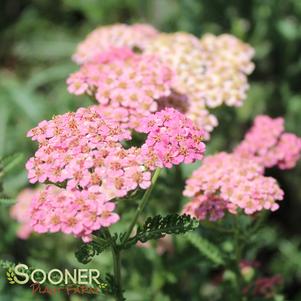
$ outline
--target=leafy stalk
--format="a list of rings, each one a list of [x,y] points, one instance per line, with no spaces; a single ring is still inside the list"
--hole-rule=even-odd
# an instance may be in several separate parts
[[[163,237],[167,234],[182,234],[194,230],[199,226],[199,222],[193,218],[187,215],[183,215],[173,214],[163,217],[159,215],[147,218],[147,219],[143,225],[138,227],[135,235],[131,237],[131,235],[140,215],[146,206],[150,198],[151,193],[160,173],[160,169],[157,169],[152,178],[152,184],[144,194],[131,223],[128,229],[125,233],[111,235],[109,229],[105,228],[99,231],[92,242],[88,244],[83,244],[76,253],[76,256],[79,261],[85,264],[91,261],[94,256],[99,254],[106,249],[110,247],[113,259],[114,275],[112,278],[112,288],[110,294],[114,295],[117,301],[124,301],[121,270],[121,259],[122,251],[136,245],[137,241],[144,242],[153,239],[158,239]]]
[[[241,300],[242,296],[243,282],[242,276],[240,268],[240,263],[242,255],[242,249],[243,247],[242,242],[239,237],[240,235],[240,229],[239,224],[236,217],[235,218],[235,228],[234,241],[235,259],[233,269],[234,274],[235,272],[236,278],[236,291],[238,300]]]
[[[123,295],[122,285],[121,268],[121,257],[122,245],[127,242],[135,226],[140,215],[146,206],[149,200],[151,193],[160,173],[160,169],[156,169],[156,170],[152,178],[152,182],[150,187],[146,191],[142,198],[141,202],[138,207],[136,211],[135,215],[125,235],[124,235],[120,245],[117,244],[115,239],[111,235],[107,228],[104,233],[106,238],[110,242],[112,255],[113,258],[114,274],[116,289],[115,293],[116,301],[124,301],[125,299]]]
[[[116,289],[115,292],[116,301],[124,301],[125,299],[123,296],[122,284],[121,271],[121,250],[118,245],[117,245],[115,240],[111,235],[109,229],[105,229],[104,234],[108,241],[110,242],[112,255],[113,259],[114,275],[114,280]]]
[[[133,220],[132,221],[127,231],[122,240],[122,243],[125,243],[129,238],[135,226],[140,215],[146,206],[149,200],[151,193],[156,182],[160,174],[160,170],[161,169],[157,168],[152,178],[152,182],[151,186],[147,189],[142,198],[141,202],[138,207]]]
[[[242,293],[243,289],[244,280],[241,273],[240,264],[241,260],[243,257],[243,253],[246,246],[252,236],[258,232],[261,226],[267,215],[267,212],[262,212],[258,217],[251,227],[248,231],[244,231],[240,225],[237,216],[234,221],[233,231],[234,233],[234,253],[235,257],[232,266],[232,270],[236,276],[236,287],[237,299],[246,301],[248,297],[243,297]]]

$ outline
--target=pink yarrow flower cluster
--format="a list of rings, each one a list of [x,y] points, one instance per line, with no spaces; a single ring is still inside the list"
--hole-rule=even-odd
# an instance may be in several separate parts
[[[95,57],[98,53],[107,51],[113,48],[119,48],[126,47],[133,50],[143,50],[146,46],[158,33],[156,29],[150,25],[146,24],[136,24],[132,25],[122,24],[116,24],[108,26],[102,26],[96,29],[89,34],[83,42],[79,44],[75,53],[73,56],[73,59],[76,63],[81,64],[88,62]]]
[[[264,209],[273,211],[278,209],[279,205],[275,202],[283,199],[283,192],[279,187],[275,179],[264,176],[264,168],[255,162],[244,158],[235,154],[230,154],[222,152],[205,158],[201,167],[193,173],[192,177],[187,182],[184,192],[185,196],[193,198],[192,203],[188,203],[184,210],[185,213],[190,214],[200,219],[204,219],[208,217],[211,220],[216,220],[222,218],[226,210],[231,213],[235,214],[239,208],[247,214],[252,214]]]
[[[28,135],[39,142],[39,148],[33,157],[27,162],[28,176],[31,183],[42,183],[49,182],[66,187],[67,200],[79,194],[91,194],[98,205],[97,214],[101,216],[107,211],[105,204],[112,199],[125,196],[130,191],[140,187],[146,188],[150,186],[151,173],[144,168],[142,157],[139,150],[135,148],[126,149],[122,146],[121,141],[131,139],[130,133],[111,120],[104,118],[97,108],[82,109],[75,112],[54,117],[51,121],[43,121],[35,128],[29,131]],[[32,215],[35,232],[45,231],[45,227],[39,227],[44,218],[35,219],[40,215]],[[78,233],[72,233],[86,238],[89,231],[85,230]],[[50,208],[46,204],[53,204],[52,200],[44,205],[47,213]],[[58,231],[66,232],[63,227],[58,227]],[[61,204],[64,209],[69,201]],[[51,190],[49,196],[54,196]],[[88,230],[96,228],[94,226]]]
[[[70,190],[74,189],[87,190],[103,194],[109,200],[118,197],[122,197],[138,186],[146,188],[150,185],[150,172],[146,171],[143,164],[143,158],[140,149],[133,147],[126,150],[120,142],[131,139],[130,132],[122,128],[115,122],[102,116],[98,107],[92,107],[90,108],[80,109],[76,112],[57,116],[50,121],[44,121],[40,123],[38,127],[31,130],[28,134],[33,140],[37,140],[40,144],[39,148],[33,157],[27,162],[28,176],[31,183],[41,182],[62,183]]]
[[[199,126],[210,132],[219,124],[215,115],[210,112],[210,108],[215,108],[224,104],[228,106],[241,106],[246,98],[247,91],[249,87],[247,77],[254,69],[254,65],[251,61],[254,55],[254,49],[233,36],[225,34],[218,36],[207,34],[200,39],[188,33],[180,32],[167,34],[156,31],[152,26],[144,24],[131,25],[117,24],[110,26],[104,26],[96,29],[79,45],[72,59],[83,65],[80,71],[72,75],[68,80],[68,89],[70,93],[78,95],[86,93],[95,98],[101,105],[105,114],[109,116],[114,116],[115,112],[119,121],[135,129],[139,124],[139,120],[148,113],[153,112],[164,107],[173,107],[182,111]],[[147,80],[142,89],[140,83],[151,74],[159,81]],[[167,76],[166,67],[173,71],[173,81]],[[132,51],[137,53],[131,58],[128,52]],[[130,105],[136,103],[136,106]]]
[[[91,238],[92,232],[102,227],[107,227],[118,221],[119,217],[114,211],[116,200],[127,196],[129,192],[150,187],[152,170],[162,166],[169,167],[182,163],[189,163],[202,158],[205,148],[202,139],[203,132],[195,127],[192,122],[181,113],[173,109],[167,109],[155,114],[150,115],[141,126],[141,131],[148,134],[146,141],[141,148],[136,147],[124,148],[123,141],[131,139],[130,132],[121,127],[119,123],[102,115],[100,107],[80,108],[76,112],[55,116],[51,121],[43,121],[35,128],[29,131],[28,136],[39,143],[39,147],[34,156],[27,162],[28,176],[31,183],[35,182],[54,184],[60,188],[49,185],[31,205],[31,225],[36,232],[62,232],[80,237],[87,241]],[[50,211],[55,217],[50,221],[47,217]],[[83,217],[91,218],[90,223]]]
[[[97,81],[100,80],[99,76],[100,70],[97,70],[97,68],[92,68],[93,64],[92,62],[87,63],[85,68],[81,68],[80,71],[73,74],[68,78],[67,82],[68,86],[68,90],[71,94],[80,95],[86,92],[93,93],[93,86],[97,85]],[[106,64],[110,63],[114,61],[123,61],[128,59],[133,56],[133,52],[128,48],[111,48],[110,51],[100,53],[91,59],[94,63],[99,65]],[[90,75],[89,70],[91,73]]]
[[[53,186],[47,186],[32,202],[30,207],[31,223],[30,224],[34,231],[41,233],[52,232],[50,233],[61,232],[67,234],[71,234],[75,236],[80,237],[86,242],[91,241],[91,235],[94,231],[104,227],[108,227],[119,220],[119,215],[114,212],[115,207],[115,203],[107,201],[104,195],[86,190],[69,190],[63,189]]]
[[[254,160],[268,168],[275,166],[279,167],[281,169],[292,169],[300,158],[301,152],[301,138],[291,133],[284,132],[284,118],[271,118],[268,116],[263,115],[256,118],[252,127],[246,135],[244,139],[235,150],[236,153]]]
[[[246,214],[252,214],[264,209],[273,211],[278,209],[279,206],[276,201],[283,199],[283,192],[279,187],[275,179],[264,176],[265,168],[270,167],[277,166],[281,169],[286,169],[293,168],[300,158],[301,152],[301,139],[294,134],[284,132],[284,122],[283,118],[277,118],[273,119],[267,116],[258,116],[255,120],[253,127],[246,135],[244,139],[233,152],[229,154],[223,152],[206,158],[200,168],[193,173],[192,177],[188,181],[183,195],[193,198],[184,208],[184,212],[192,215],[202,220],[208,218],[212,221],[218,220],[223,217],[226,211],[235,214],[240,207]]]
[[[170,168],[174,165],[191,163],[197,160],[201,160],[205,151],[205,145],[202,141],[206,135],[205,131],[201,130],[194,125],[192,121],[176,110],[172,108],[168,108],[148,117],[143,120],[142,124],[138,129],[138,131],[148,134],[145,144],[141,147],[142,154],[145,156],[145,163],[148,168],[153,169],[157,167],[165,167]]]
[[[158,107],[157,101],[161,98],[168,96],[171,92],[171,84],[173,76],[171,70],[164,65],[159,59],[154,56],[136,54],[127,48],[119,48],[108,51],[95,56],[93,60],[87,63],[83,64],[78,72],[72,74],[67,81],[69,92],[76,95],[87,94],[96,99],[99,103],[104,115],[111,117],[130,128],[136,128],[139,124],[142,118],[153,112],[157,111]]]

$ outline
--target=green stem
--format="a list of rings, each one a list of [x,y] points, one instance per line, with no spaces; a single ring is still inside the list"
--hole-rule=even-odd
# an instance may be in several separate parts
[[[107,228],[104,233],[105,233],[106,237],[110,240],[111,244],[111,251],[113,259],[114,278],[116,287],[116,291],[115,298],[116,296],[116,301],[124,301],[122,286],[121,271],[121,251],[116,244],[111,235],[109,230]]]
[[[111,243],[111,249],[113,260],[114,272],[114,276],[116,287],[116,292],[115,296],[117,301],[124,301],[122,286],[121,267],[121,250],[112,237],[109,230],[107,228],[104,232],[106,237]],[[152,178],[152,182],[150,187],[146,191],[143,196],[141,202],[138,207],[133,220],[121,243],[121,245],[128,240],[134,228],[141,213],[144,209],[147,204],[154,186],[158,178],[160,173],[159,167],[155,172]]]
[[[268,216],[268,211],[265,211],[261,213],[260,214],[254,224],[252,228],[249,232],[248,235],[250,237],[258,232],[258,231],[261,227],[264,222]]]
[[[245,239],[241,239],[241,235],[238,221],[236,218],[235,220],[234,236],[235,248],[235,259],[233,271],[235,273],[236,277],[236,282],[237,300],[242,301],[240,300],[246,301],[248,300],[247,295],[243,297],[242,293],[243,287],[243,278],[241,274],[240,264],[242,256],[243,251],[248,242],[244,234],[243,237]],[[267,212],[262,212],[264,213],[261,213],[251,229],[247,232],[247,239],[254,235],[259,230],[267,216]]]
[[[121,269],[121,257],[120,250],[116,249],[115,250],[112,246],[112,250],[114,269],[114,275],[116,283],[116,300],[119,301],[123,301],[124,299],[122,289]]]
[[[151,186],[147,189],[143,196],[141,201],[136,211],[134,218],[127,231],[123,239],[121,244],[127,241],[129,238],[135,226],[140,215],[146,206],[149,200],[151,193],[158,178],[160,173],[160,169],[158,168],[157,168],[152,178],[152,182]]]
[[[236,238],[235,245],[235,265],[234,270],[236,277],[236,283],[237,297],[239,301],[242,300],[242,294],[243,282],[241,273],[240,269],[241,253],[241,249],[240,242],[238,238]]]
[[[242,256],[242,252],[243,248],[242,241],[240,238],[240,233],[239,224],[237,218],[235,218],[235,232],[234,236],[235,250],[235,259],[233,271],[235,273],[236,277],[236,285],[237,301],[239,301],[243,300],[242,292],[243,288],[243,280],[240,268],[240,264]]]

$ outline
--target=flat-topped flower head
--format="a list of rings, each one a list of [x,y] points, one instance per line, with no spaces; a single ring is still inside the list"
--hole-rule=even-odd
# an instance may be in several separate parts
[[[201,40],[190,34],[180,32],[172,34],[160,34],[151,41],[146,48],[145,52],[154,54],[160,57],[176,74],[176,79],[173,83],[173,89],[179,93],[187,96],[189,100],[189,106],[187,115],[205,129],[211,131],[217,124],[216,118],[208,113],[208,108],[214,108],[224,103],[229,106],[241,106],[246,97],[246,92],[248,88],[247,77],[245,76],[252,72],[254,66],[251,62],[254,52],[250,46],[229,35],[222,35],[217,37],[212,35],[205,35]]]
[[[264,176],[264,167],[252,160],[244,158],[237,154],[230,154],[222,152],[205,158],[200,168],[196,170],[188,180],[184,191],[184,195],[192,198],[192,201],[185,206],[184,212],[192,215],[200,219],[204,219],[208,217],[212,220],[216,220],[223,217],[225,210],[235,214],[239,207],[245,214],[251,214],[265,209],[273,211],[279,209],[278,201],[283,199],[283,192],[279,187],[275,179]]]
[[[264,166],[269,168],[277,165],[280,169],[289,169],[295,166],[301,155],[301,138],[296,136],[295,134],[284,132],[284,118],[270,118],[269,116],[261,115],[262,116],[257,116],[252,127],[246,135],[244,139],[235,150],[235,152],[244,156],[251,158]]]
[[[137,130],[147,134],[147,138],[144,145],[142,147],[142,153],[147,160],[146,165],[151,169],[158,167],[165,167],[170,168],[174,165],[191,163],[202,159],[205,151],[205,145],[202,141],[207,133],[195,126],[193,122],[180,112],[172,108],[168,108],[147,117],[143,120],[139,129]]]
[[[116,24],[108,26],[102,26],[96,29],[89,34],[83,42],[79,44],[75,53],[73,56],[73,60],[78,64],[82,64],[87,62],[94,58],[99,53],[107,51],[112,48],[120,48],[125,47],[129,48],[133,50],[137,50],[141,51],[144,49],[151,39],[153,39],[158,33],[156,29],[150,25],[146,24],[136,24],[132,25],[122,24]]]
[[[81,191],[77,190],[70,191],[65,189],[61,189],[53,186],[47,186],[44,190],[40,192],[38,196],[31,202],[30,209],[31,218],[30,225],[35,232],[40,233],[52,232],[50,233],[61,232],[82,238],[86,242],[91,240],[93,231],[98,230],[103,227],[108,227],[118,221],[119,217],[117,213],[114,213],[115,205],[113,202],[108,202],[102,194],[90,192],[85,190]]]
[[[31,183],[41,182],[42,183],[47,182],[64,184],[70,190],[76,189],[97,190],[98,193],[103,193],[108,200],[118,197],[125,196],[130,190],[135,189],[135,179],[137,179],[136,186],[148,186],[145,182],[140,182],[140,178],[132,176],[132,167],[136,167],[142,178],[149,177],[149,173],[143,167],[143,160],[140,149],[135,148],[125,149],[121,143],[125,140],[131,139],[130,132],[122,128],[114,121],[104,117],[99,107],[90,107],[92,108],[80,109],[74,113],[68,113],[63,115],[55,116],[52,120],[41,122],[39,126],[31,130],[28,134],[33,140],[37,140],[40,144],[35,156],[27,162],[28,176]],[[122,176],[121,180],[117,184],[116,177]]]
[[[277,166],[281,169],[289,169],[294,167],[300,158],[301,152],[301,139],[293,134],[284,132],[284,122],[283,118],[277,118],[273,119],[267,116],[257,116],[253,126],[245,136],[244,140],[235,148],[234,152],[229,154],[224,152],[211,156],[205,158],[201,167],[193,173],[192,177],[187,182],[184,192],[185,196],[192,198],[190,202],[184,207],[184,212],[194,216],[202,220],[208,218],[213,221],[222,218],[226,211],[235,214],[240,207],[246,214],[252,214],[264,209],[273,211],[279,208],[277,201],[283,199],[283,192],[279,187],[275,179],[264,176],[265,168],[270,167]]]
[[[114,212],[116,201],[127,196],[131,192],[140,189],[148,189],[151,185],[152,171],[158,167],[170,167],[182,163],[190,163],[202,158],[205,148],[202,140],[204,132],[195,127],[192,121],[179,112],[173,109],[167,109],[143,119],[140,127],[142,132],[147,134],[146,140],[141,148],[135,147],[124,148],[123,141],[131,139],[131,134],[116,121],[102,114],[102,108],[98,106],[87,108],[82,108],[73,113],[68,113],[56,116],[51,121],[43,121],[35,128],[29,131],[28,136],[39,142],[39,147],[34,156],[26,163],[30,183],[43,183],[52,184],[42,191],[37,199],[31,205],[31,226],[37,233],[52,232],[61,232],[79,237],[85,241],[89,241],[93,232],[103,227],[108,227],[119,220],[119,216]]]
[[[224,34],[217,36],[210,34],[205,34],[200,40],[202,46],[206,51],[212,55],[216,55],[222,60],[221,64],[240,71],[247,75],[252,73],[254,69],[254,63],[251,61],[255,53],[254,49],[249,45],[243,42],[234,36],[229,34]],[[219,62],[216,60],[217,64]]]
[[[146,116],[153,112],[157,111],[158,107],[157,101],[161,98],[166,97],[171,94],[171,84],[173,77],[171,70],[162,63],[159,59],[154,56],[137,54],[126,48],[112,49],[97,56],[90,62],[82,65],[79,71],[71,75],[67,81],[69,92],[76,95],[87,94],[95,98],[106,115],[114,117],[113,118],[131,128],[135,128],[143,116]]]

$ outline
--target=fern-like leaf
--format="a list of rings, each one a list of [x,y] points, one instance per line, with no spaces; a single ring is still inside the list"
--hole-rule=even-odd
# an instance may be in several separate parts
[[[218,265],[222,265],[224,264],[224,260],[222,254],[217,246],[215,245],[205,238],[197,234],[193,233],[188,233],[186,236],[188,240],[192,245],[196,247],[201,254],[211,260],[214,264]]]
[[[143,226],[138,228],[135,236],[129,239],[121,245],[121,248],[126,249],[134,245],[139,241],[143,243],[150,240],[155,239],[159,239],[163,237],[167,234],[182,234],[194,230],[198,227],[199,223],[196,219],[194,219],[188,215],[183,215],[174,214],[164,217],[159,215],[152,217],[147,218],[147,219]]]
[[[105,240],[101,243],[97,241],[93,241],[89,243],[85,243],[81,245],[79,249],[75,252],[75,255],[77,259],[80,263],[86,264],[90,262],[93,258],[101,253],[110,246],[110,241],[105,241]]]

